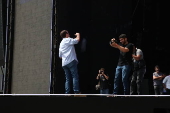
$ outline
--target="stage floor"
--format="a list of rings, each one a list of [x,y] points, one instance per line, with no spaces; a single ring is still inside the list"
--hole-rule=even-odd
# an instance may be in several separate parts
[[[31,112],[37,111],[37,113],[41,112],[45,112],[50,113],[50,112],[65,113],[158,113],[158,112],[159,111],[163,111],[159,113],[169,113],[167,112],[162,112],[170,109],[169,103],[170,101],[170,96],[168,95],[118,95],[114,97],[110,94],[106,95],[102,94],[68,94],[70,95],[62,94],[0,94],[1,105],[1,109],[0,111],[3,111],[3,113],[12,112]],[[87,97],[85,98],[76,98],[78,97]],[[107,98],[107,96],[109,96],[112,98]]]

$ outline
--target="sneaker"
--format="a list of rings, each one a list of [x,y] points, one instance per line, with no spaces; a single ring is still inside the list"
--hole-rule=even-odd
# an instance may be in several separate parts
[[[78,93],[77,91],[75,94],[81,94],[81,92]]]
[[[118,97],[116,95],[118,94],[114,94],[113,97]]]
[[[74,97],[86,97],[86,95],[74,95]],[[81,94],[81,92],[79,93],[74,93],[77,94]]]
[[[114,94],[110,96],[106,96],[109,97],[116,97],[117,94]]]
[[[73,95],[66,94],[68,95],[64,95],[67,97],[71,97]]]

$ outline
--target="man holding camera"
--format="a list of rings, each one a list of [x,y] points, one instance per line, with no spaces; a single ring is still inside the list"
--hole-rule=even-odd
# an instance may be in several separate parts
[[[104,71],[106,70],[103,68],[102,67],[99,71],[99,73],[96,78],[98,81],[99,79],[100,90],[100,94],[109,94],[109,82],[108,81],[109,77]]]
[[[66,77],[65,86],[65,93],[68,94],[70,93],[70,82],[72,81],[71,78],[73,78],[73,90],[75,94],[79,94],[80,93],[79,84],[79,78],[77,66],[78,62],[76,54],[74,45],[75,45],[76,43],[77,45],[80,40],[80,34],[78,33],[75,34],[76,38],[70,38],[69,32],[67,30],[63,30],[60,32],[60,36],[63,38],[60,44],[59,49],[59,56],[62,60],[62,68],[64,69],[65,73],[65,79]]]
[[[134,49],[134,48],[133,44],[128,42],[126,34],[121,34],[119,37],[120,44],[119,42],[119,45],[115,39],[113,39],[115,38],[111,39],[111,43],[110,44],[111,46],[120,50],[120,53],[118,63],[116,69],[114,81],[114,87],[113,94],[117,95],[118,94],[118,90],[120,83],[120,79],[122,78],[123,85],[124,95],[129,95],[129,75],[131,71],[132,65],[132,56]]]

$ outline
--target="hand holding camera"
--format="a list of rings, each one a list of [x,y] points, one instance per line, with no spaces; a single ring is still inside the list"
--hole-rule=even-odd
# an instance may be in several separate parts
[[[100,69],[96,79],[100,79],[99,78],[102,74],[101,70]]]
[[[76,33],[75,36],[81,35],[80,34],[80,33]]]
[[[118,41],[114,38],[112,38],[110,42],[110,44],[114,43],[118,43]]]
[[[112,40],[111,38],[110,44],[111,46],[117,48],[118,44],[117,45],[118,41],[114,38]]]
[[[75,34],[76,38],[74,39],[78,39],[76,40],[80,41],[80,33],[77,33]]]
[[[104,71],[100,70],[99,69],[99,74],[102,75],[104,74]]]

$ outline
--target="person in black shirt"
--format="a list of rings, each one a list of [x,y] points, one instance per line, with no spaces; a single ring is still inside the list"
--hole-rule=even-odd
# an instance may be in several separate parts
[[[100,90],[100,94],[109,94],[109,85],[108,81],[109,77],[105,72],[105,69],[103,68],[102,67],[99,71],[99,73],[96,78],[98,81],[99,79]]]
[[[112,44],[111,42],[110,44],[111,46],[120,50],[120,53],[118,63],[116,69],[114,81],[114,87],[113,94],[118,94],[118,90],[120,83],[120,79],[122,79],[124,92],[124,95],[129,95],[130,91],[128,90],[130,90],[129,83],[129,75],[131,71],[132,65],[132,55],[134,51],[134,49],[135,49],[133,44],[128,42],[126,34],[122,34],[119,36],[119,40],[120,42],[118,45],[117,42],[116,43],[115,39],[111,39]]]

